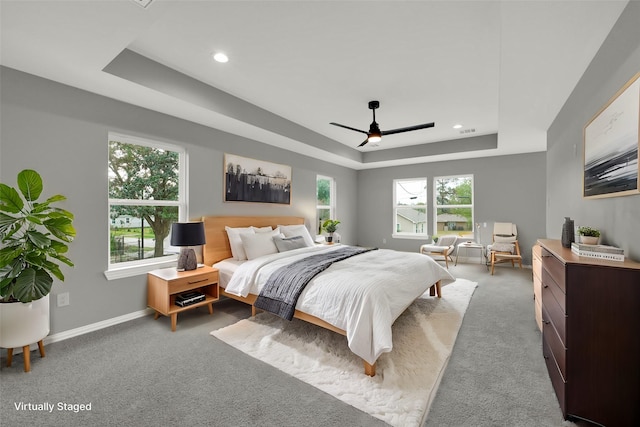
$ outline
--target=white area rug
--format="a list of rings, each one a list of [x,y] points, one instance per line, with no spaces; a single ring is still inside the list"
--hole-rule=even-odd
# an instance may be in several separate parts
[[[423,424],[447,364],[465,312],[477,284],[461,278],[442,288],[443,295],[441,299],[428,296],[428,292],[412,304],[393,324],[393,351],[382,355],[377,361],[375,378],[364,375],[362,361],[348,349],[346,337],[296,319],[290,322],[268,313],[260,313],[255,318],[245,319],[227,327],[211,332],[212,335],[244,352],[277,368],[393,426],[419,426]]]

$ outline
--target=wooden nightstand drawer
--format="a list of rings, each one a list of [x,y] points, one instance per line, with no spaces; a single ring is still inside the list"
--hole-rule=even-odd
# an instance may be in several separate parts
[[[169,293],[172,294],[181,293],[198,287],[207,285],[218,282],[218,272],[216,271],[204,274],[200,274],[196,276],[185,277],[173,280],[169,284]]]

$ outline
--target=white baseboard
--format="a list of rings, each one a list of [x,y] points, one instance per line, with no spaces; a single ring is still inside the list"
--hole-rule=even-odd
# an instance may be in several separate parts
[[[74,337],[79,336],[102,329],[149,315],[154,313],[154,310],[148,308],[146,309],[109,319],[91,324],[47,336],[43,340],[44,345],[69,339]],[[14,354],[18,354],[22,353],[22,348],[14,348]],[[37,349],[37,343],[33,343],[30,347],[31,350]]]

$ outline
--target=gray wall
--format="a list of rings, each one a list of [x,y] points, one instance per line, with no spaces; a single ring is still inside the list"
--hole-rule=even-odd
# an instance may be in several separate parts
[[[547,235],[551,238],[560,238],[563,218],[569,216],[574,219],[577,225],[587,225],[601,229],[604,243],[624,248],[626,257],[640,261],[640,195],[597,199],[582,199],[583,143],[583,127],[630,78],[640,71],[640,2],[630,2],[548,131],[547,178],[548,205],[547,210]]]
[[[358,171],[358,243],[367,246],[374,246],[406,251],[417,251],[424,240],[404,239],[392,238],[394,220],[392,201],[394,179],[423,177],[427,177],[428,203],[432,206],[427,209],[429,233],[433,233],[433,177],[441,176],[473,174],[474,178],[474,221],[488,224],[480,232],[483,244],[489,243],[491,239],[494,222],[513,222],[518,225],[519,241],[525,264],[531,265],[531,247],[538,238],[545,236],[545,153],[534,153],[420,164]]]
[[[70,306],[57,308],[53,296],[51,310],[51,333],[57,333],[138,311],[146,308],[146,274],[108,282],[102,273],[107,269],[108,246],[107,176],[107,133],[111,131],[178,144],[186,147],[189,158],[189,217],[193,219],[205,215],[295,215],[307,217],[313,231],[316,227],[315,218],[316,173],[334,177],[337,183],[337,217],[342,221],[340,232],[345,242],[356,243],[356,171],[338,166],[120,102],[6,68],[0,68],[1,117],[0,181],[14,186],[16,174],[22,169],[29,168],[39,171],[44,178],[46,196],[61,193],[68,197],[64,207],[76,215],[77,239],[71,244],[69,256],[75,263],[75,269],[65,268],[66,282],[54,284],[53,293],[70,292]],[[224,203],[222,199],[223,156],[225,152],[286,164],[292,166],[292,206],[280,206],[264,204]]]

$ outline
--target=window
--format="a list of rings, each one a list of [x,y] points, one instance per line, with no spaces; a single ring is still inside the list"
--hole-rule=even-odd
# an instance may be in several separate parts
[[[185,220],[186,216],[185,192],[186,186],[186,154],[182,148],[162,143],[114,134],[109,134],[108,180],[109,186],[109,269],[144,265],[152,262],[156,269],[158,262],[175,260],[176,249],[169,246],[169,237],[172,223]]]
[[[394,180],[394,226],[393,233],[394,237],[418,237],[423,238],[428,235],[427,224],[427,182],[426,178],[418,178],[414,179],[398,179]]]
[[[434,219],[435,223],[433,235],[455,234],[470,237],[474,237],[473,192],[473,175],[465,175],[463,176],[435,177],[434,181],[435,214]]]
[[[317,177],[317,202],[318,234],[322,234],[321,225],[326,219],[335,219],[335,198],[336,200],[335,191],[335,181],[333,178],[319,175]]]

